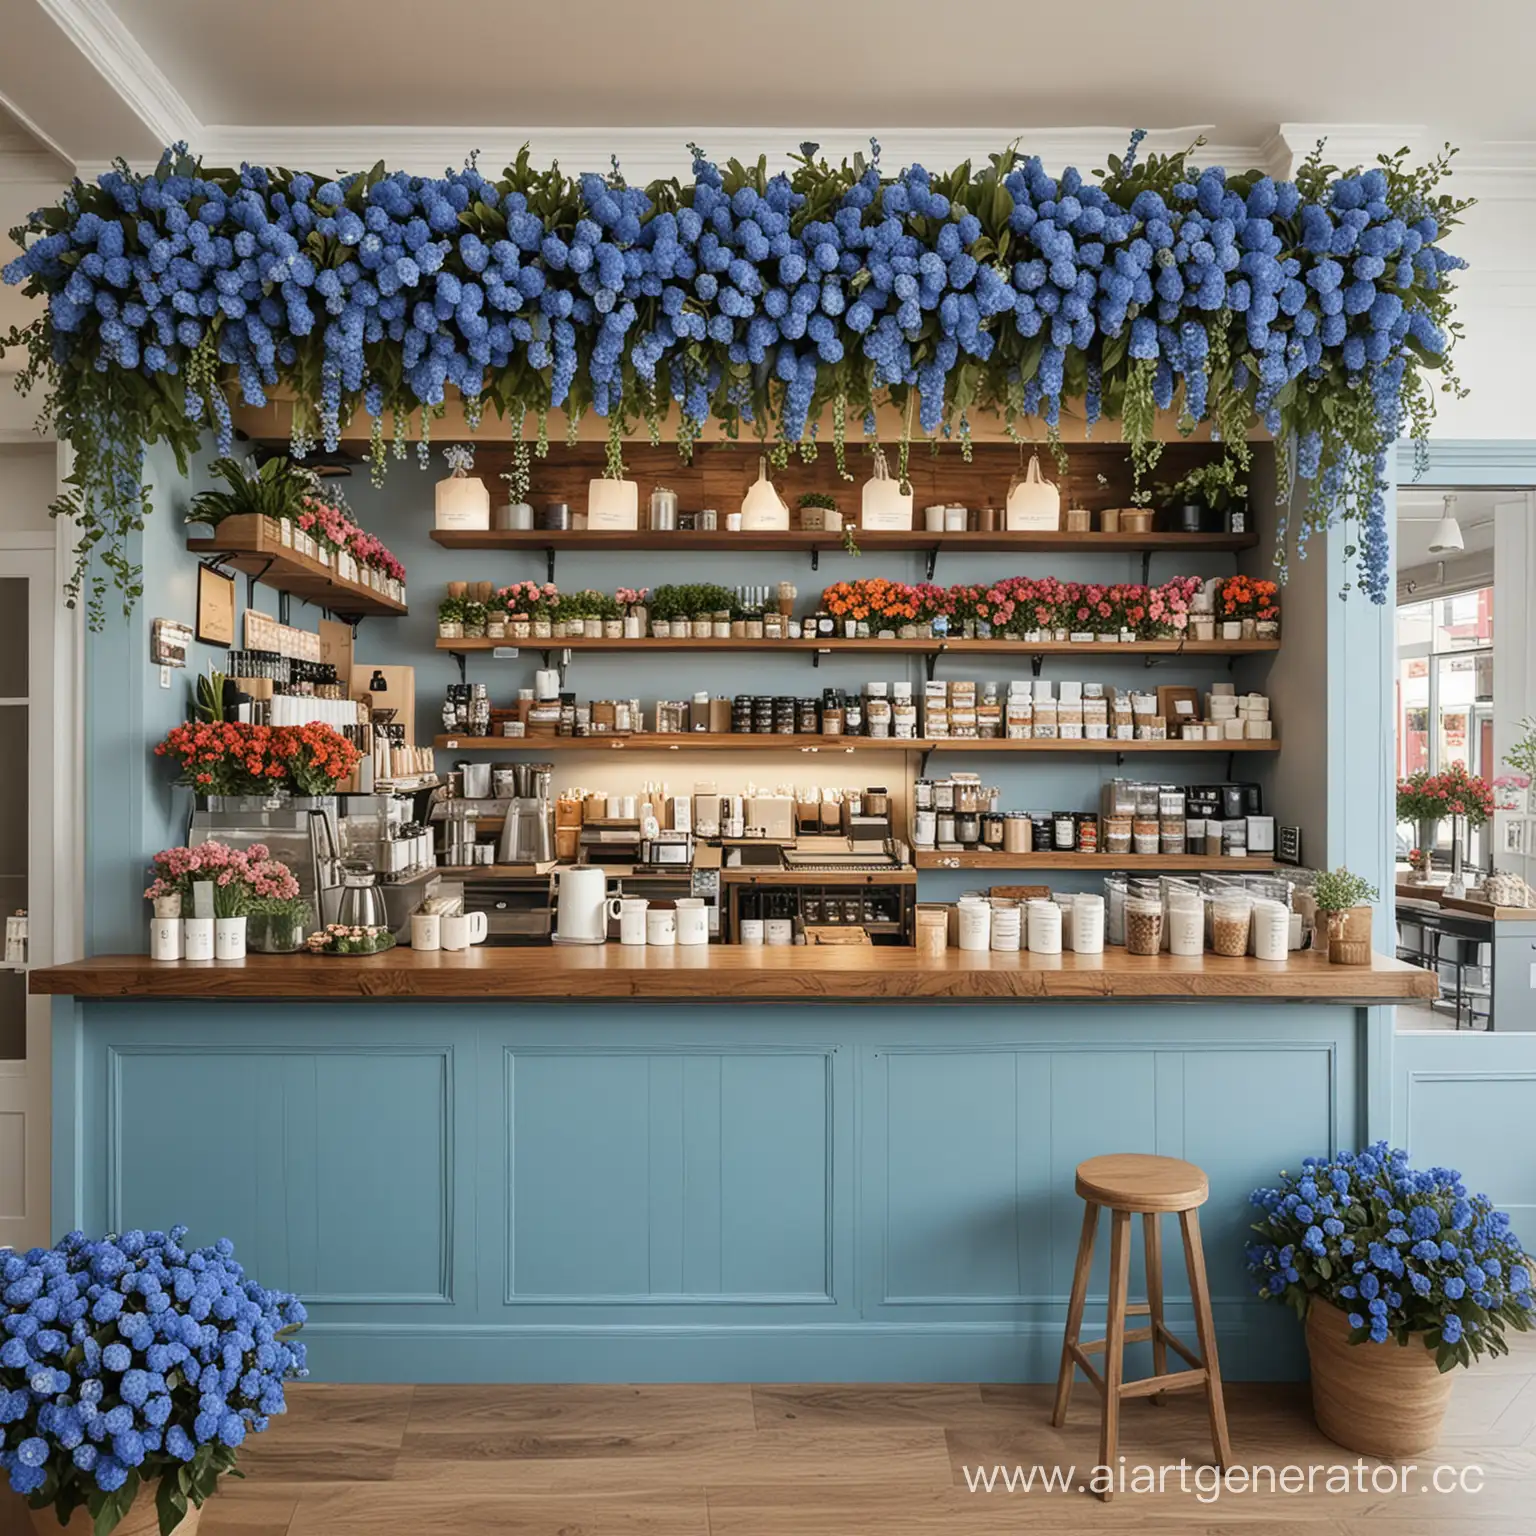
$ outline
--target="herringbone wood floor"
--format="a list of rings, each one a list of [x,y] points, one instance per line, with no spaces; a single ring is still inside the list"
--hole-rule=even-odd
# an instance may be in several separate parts
[[[990,1536],[1013,1529],[1046,1533],[1110,1530],[1331,1536],[1536,1536],[1536,1336],[1520,1340],[1513,1358],[1459,1376],[1442,1446],[1421,1465],[1478,1466],[1485,1484],[1479,1493],[1422,1494],[1422,1474],[1397,1493],[1227,1495],[1205,1504],[1170,1480],[1164,1493],[1123,1494],[1107,1507],[1083,1493],[971,1493],[963,1468],[1015,1463],[1089,1467],[1096,1459],[1096,1398],[1081,1381],[1064,1431],[1048,1426],[1050,1388],[994,1386],[688,1386],[294,1387],[290,1412],[245,1448],[246,1482],[231,1481],[204,1514],[202,1536],[642,1536]],[[1353,1466],[1356,1458],[1325,1441],[1313,1427],[1304,1387],[1231,1385],[1228,1392],[1234,1455],[1243,1465]],[[1162,1406],[1128,1403],[1122,1415],[1121,1451],[1131,1464],[1206,1463],[1210,1453],[1201,1398],[1187,1393]]]

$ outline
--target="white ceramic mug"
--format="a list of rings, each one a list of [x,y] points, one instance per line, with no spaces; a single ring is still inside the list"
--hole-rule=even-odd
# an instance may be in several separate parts
[[[443,915],[441,923],[441,948],[450,951],[460,951],[485,939],[488,932],[488,921],[486,912],[479,910],[460,914]]]
[[[931,532],[944,532],[946,507],[942,505],[937,505],[924,508],[925,530]]]
[[[986,951],[990,945],[992,911],[988,900],[977,898],[962,898],[957,905],[959,949],[970,951]]]
[[[246,953],[246,939],[247,917],[242,915],[230,917],[216,917],[214,921],[215,935],[215,958],[222,960],[244,959]]]
[[[411,947],[416,950],[429,951],[438,951],[442,946],[442,915],[438,913],[417,912],[411,916]]]
[[[677,934],[677,911],[672,907],[660,907],[649,909],[646,913],[646,935],[649,946],[670,947],[675,946]]]
[[[682,946],[707,945],[709,939],[708,916],[704,901],[699,898],[681,898],[676,902],[677,930],[677,943]]]
[[[214,919],[210,916],[183,918],[183,955],[186,960],[203,961],[214,959]]]
[[[765,924],[762,918],[740,920],[738,924],[739,936],[738,942],[743,946],[759,947],[765,943]]]
[[[178,960],[182,958],[182,920],[178,917],[158,917],[151,920],[150,935],[150,955],[152,960],[159,961]]]
[[[620,944],[643,946],[647,941],[647,910],[650,904],[646,898],[626,897],[619,900],[618,918],[620,927]]]

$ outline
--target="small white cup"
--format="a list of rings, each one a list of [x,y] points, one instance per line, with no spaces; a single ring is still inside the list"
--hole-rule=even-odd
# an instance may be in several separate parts
[[[182,959],[182,920],[178,917],[159,917],[151,919],[150,932],[150,956],[153,961],[169,961]]]
[[[708,930],[708,916],[704,901],[699,898],[680,898],[676,904],[676,936],[678,945],[683,946],[707,945],[709,937]]]
[[[647,943],[647,911],[649,904],[646,898],[628,897],[621,899],[619,912],[620,944],[642,946]]]
[[[214,919],[210,916],[183,918],[183,957],[188,960],[199,961],[213,960],[214,956]]]
[[[484,940],[488,932],[488,920],[485,911],[475,911],[467,913],[443,915],[441,923],[441,948],[447,951],[461,951]]]
[[[660,947],[674,947],[677,939],[677,912],[673,907],[648,909],[646,913],[646,936],[648,945]]]
[[[940,532],[945,530],[945,515],[946,509],[944,505],[928,506],[924,510],[925,530],[932,532]]]
[[[419,912],[411,916],[411,947],[416,950],[435,951],[442,949],[442,914]]]

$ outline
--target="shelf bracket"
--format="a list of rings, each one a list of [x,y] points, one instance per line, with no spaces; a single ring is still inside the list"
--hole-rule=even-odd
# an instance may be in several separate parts
[[[822,652],[819,648],[812,650],[812,658],[813,668],[819,669],[821,664],[821,658]]]
[[[930,682],[934,679],[937,662],[942,652],[935,651],[927,654],[924,659],[926,680]]]
[[[1233,782],[1235,766],[1235,752],[1229,750],[1227,755],[1226,780],[1229,783]]]
[[[1150,586],[1150,573],[1152,552],[1149,548],[1143,550],[1141,556],[1141,585],[1145,587]]]
[[[1039,678],[1042,674],[1045,657],[1043,653],[1033,653],[1030,660],[1032,677]]]
[[[933,581],[935,573],[937,560],[940,550],[940,546],[936,544],[929,548],[926,555],[925,573],[925,580],[929,582]]]
[[[921,752],[916,778],[927,778],[929,764],[934,751],[933,747],[929,746]]]
[[[460,651],[449,651],[457,665],[461,685],[467,682],[467,653]]]
[[[1115,757],[1116,768],[1124,767],[1126,759],[1123,751],[1117,751]]]
[[[275,557],[269,557],[259,572],[247,574],[246,595],[246,607],[251,607],[254,603],[254,590],[259,581],[268,573],[275,562]]]
[[[546,559],[547,581],[552,584],[555,580],[556,562],[556,548],[552,545],[545,549]]]
[[[814,572],[819,570],[819,547],[813,544],[810,551],[811,570]]]
[[[1229,654],[1226,665],[1229,672],[1231,672],[1235,669],[1235,665],[1237,658],[1236,654]]]
[[[285,591],[278,593],[278,619],[280,623],[286,625],[290,624],[291,602],[291,594]]]

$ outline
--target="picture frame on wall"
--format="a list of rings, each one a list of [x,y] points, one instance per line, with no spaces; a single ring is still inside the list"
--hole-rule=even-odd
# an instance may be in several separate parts
[[[1496,847],[1500,856],[1525,856],[1536,847],[1536,843],[1533,839],[1533,831],[1536,827],[1536,819],[1518,814],[1496,813],[1497,832]]]
[[[234,644],[236,604],[234,578],[205,565],[199,565],[198,573],[195,634],[198,642],[228,648]]]

